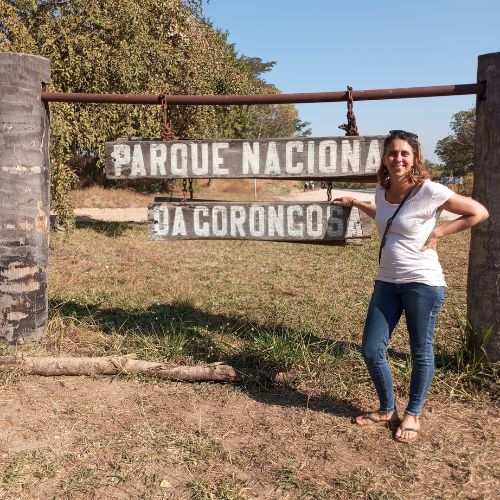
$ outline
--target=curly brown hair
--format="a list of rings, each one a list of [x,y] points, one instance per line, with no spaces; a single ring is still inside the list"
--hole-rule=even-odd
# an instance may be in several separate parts
[[[388,170],[384,163],[384,159],[387,147],[392,140],[397,139],[401,139],[408,143],[412,147],[414,155],[414,164],[411,169],[407,172],[405,180],[406,180],[413,186],[419,186],[430,177],[424,166],[424,162],[421,145],[416,135],[408,133],[404,131],[397,131],[397,133],[392,133],[386,137],[384,141],[383,156],[382,154],[381,164],[377,172],[377,178],[380,186],[387,190],[390,186],[390,180]]]

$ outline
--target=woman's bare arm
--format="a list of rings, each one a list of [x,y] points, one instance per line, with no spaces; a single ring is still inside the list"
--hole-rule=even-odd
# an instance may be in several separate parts
[[[481,204],[471,198],[455,194],[441,206],[443,209],[462,216],[448,223],[435,227],[420,251],[424,251],[430,248],[435,250],[437,242],[442,237],[465,230],[487,219],[489,216],[487,209]]]
[[[356,207],[361,210],[374,220],[376,213],[376,205],[371,203],[364,202],[352,197],[341,197],[333,200],[333,204],[341,206],[352,207]]]

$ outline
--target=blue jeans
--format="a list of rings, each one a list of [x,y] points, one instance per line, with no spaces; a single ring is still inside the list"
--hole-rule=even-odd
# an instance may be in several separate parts
[[[434,374],[433,334],[437,317],[444,300],[445,287],[437,287],[415,282],[402,284],[396,284],[376,280],[366,319],[362,344],[362,353],[380,400],[380,412],[391,412],[395,410],[392,374],[385,355],[388,342],[404,310],[409,335],[412,363],[412,368],[409,401],[406,412],[411,415],[419,416]]]

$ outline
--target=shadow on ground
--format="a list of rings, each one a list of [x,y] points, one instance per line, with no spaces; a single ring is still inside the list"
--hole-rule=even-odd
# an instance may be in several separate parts
[[[98,220],[88,216],[78,216],[76,219],[76,229],[89,229],[109,237],[115,237],[123,235],[125,232],[142,223],[132,222],[111,222]]]
[[[292,407],[308,409],[316,412],[327,413],[339,417],[353,417],[361,414],[361,409],[353,405],[350,401],[333,397],[325,394],[317,396],[311,396],[292,388],[280,386],[280,387],[275,386],[262,390],[251,386],[246,388],[246,392],[255,400],[270,405],[286,407]]]
[[[265,342],[266,336],[272,335],[272,343],[286,338],[285,349],[294,350],[294,341],[315,353],[326,352],[338,359],[360,351],[360,346],[355,343],[321,338],[306,332],[292,330],[276,325],[256,325],[244,320],[223,315],[208,313],[183,302],[153,305],[145,309],[104,308],[97,304],[88,304],[54,298],[49,301],[50,315],[71,318],[83,323],[87,322],[100,332],[107,334],[152,337],[157,341],[168,340],[164,345],[182,343],[182,356],[188,356],[196,362],[223,362],[237,368],[265,370],[269,373],[286,372],[289,368],[289,351],[274,357],[270,355]],[[245,389],[254,399],[273,405],[301,407],[345,417],[359,413],[359,409],[344,400],[338,400],[327,395],[311,396],[302,393],[286,383],[280,386],[256,382],[248,384]],[[237,351],[221,346],[220,334],[242,340],[245,347]],[[409,354],[389,350],[389,354],[394,358],[409,360]],[[168,351],[164,357],[168,359]]]

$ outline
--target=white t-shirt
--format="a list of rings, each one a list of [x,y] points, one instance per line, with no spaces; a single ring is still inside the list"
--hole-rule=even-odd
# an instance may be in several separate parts
[[[440,207],[455,193],[447,187],[427,179],[420,188],[408,198],[403,206],[394,219],[388,232],[386,242],[382,252],[379,270],[375,279],[388,282],[399,283],[418,282],[433,286],[446,286],[441,266],[439,262],[437,253],[432,249],[428,249],[423,252],[418,252],[434,228],[441,212]],[[382,238],[389,218],[393,215],[399,204],[389,203],[385,198],[385,190],[377,183],[375,199],[376,209],[376,222],[378,234]]]

